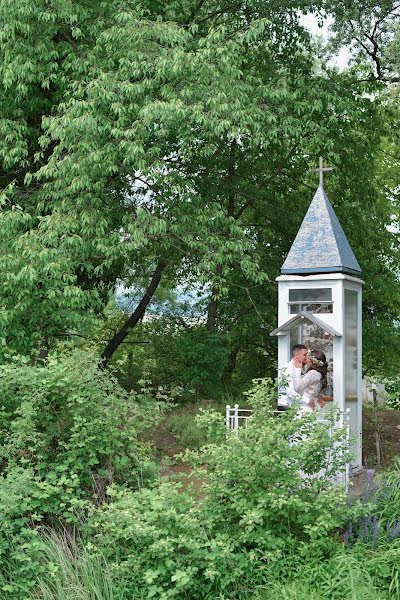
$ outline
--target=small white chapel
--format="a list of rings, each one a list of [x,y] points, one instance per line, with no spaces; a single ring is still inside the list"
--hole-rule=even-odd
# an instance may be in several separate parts
[[[270,335],[278,337],[278,370],[282,369],[290,359],[292,346],[301,343],[312,349],[324,351],[329,363],[328,386],[325,391],[326,411],[334,403],[340,410],[342,415],[348,414],[352,455],[351,470],[354,473],[361,469],[362,459],[361,447],[362,439],[362,309],[362,288],[361,269],[347,239],[343,229],[324,190],[323,179],[324,167],[320,158],[320,183],[281,270],[281,274],[278,278],[278,326]]]

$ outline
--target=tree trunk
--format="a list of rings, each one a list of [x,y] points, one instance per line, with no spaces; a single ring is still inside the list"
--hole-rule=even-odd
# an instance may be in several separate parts
[[[236,142],[234,141],[231,146],[230,161],[228,166],[227,177],[230,186],[232,186],[228,194],[227,217],[230,218],[234,218],[235,206],[235,194],[233,186],[235,171],[235,167],[234,163],[235,157]],[[217,313],[216,289],[212,289],[211,293],[211,297],[208,304],[207,317],[207,330],[212,333],[216,331]],[[218,265],[215,272],[216,276],[220,277],[222,270],[222,265]]]
[[[228,357],[228,361],[221,378],[224,383],[230,383],[232,378],[233,373],[236,367],[239,350],[239,346],[235,346],[231,351]]]
[[[377,392],[375,387],[372,389],[374,406],[375,436],[376,455],[377,461],[377,468],[380,469],[382,464],[381,457],[383,460],[383,454],[382,450],[381,437],[379,429],[378,412],[378,408]]]
[[[212,333],[216,331],[217,309],[217,301],[216,297],[217,293],[216,289],[212,289],[210,299],[208,303],[207,316],[207,330]],[[220,276],[222,271],[222,266],[218,265],[215,272],[217,276]]]
[[[147,306],[152,299],[160,282],[162,274],[166,266],[166,261],[160,259],[157,265],[147,289],[141,300],[132,314],[116,334],[110,339],[102,353],[100,361],[100,367],[104,369],[115,352],[131,330],[139,321],[144,316]]]
[[[38,358],[41,362],[42,361],[46,360],[49,354],[50,350],[50,343],[48,338],[46,336],[41,343],[39,350]]]
[[[209,302],[208,304],[207,321],[207,330],[210,332],[214,332],[216,329],[217,304],[217,303],[216,299],[212,297]]]

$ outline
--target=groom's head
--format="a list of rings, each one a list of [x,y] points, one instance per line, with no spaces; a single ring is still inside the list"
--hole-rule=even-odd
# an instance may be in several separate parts
[[[306,346],[302,344],[297,344],[292,347],[292,356],[295,360],[304,365],[306,364],[308,350]]]

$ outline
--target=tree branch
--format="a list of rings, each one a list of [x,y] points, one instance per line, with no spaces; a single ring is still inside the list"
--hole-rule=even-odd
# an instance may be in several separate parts
[[[147,308],[155,293],[160,282],[163,272],[166,267],[167,263],[164,259],[160,259],[158,262],[150,282],[141,300],[132,314],[123,325],[108,342],[101,355],[100,363],[100,367],[104,369],[115,352],[131,330],[143,317]]]

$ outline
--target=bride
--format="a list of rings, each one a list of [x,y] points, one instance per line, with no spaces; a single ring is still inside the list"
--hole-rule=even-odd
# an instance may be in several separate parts
[[[318,399],[321,394],[327,387],[327,374],[328,366],[325,354],[318,350],[309,350],[306,358],[307,371],[304,375],[300,375],[293,383],[295,391],[301,395],[300,407],[303,414],[312,413],[317,405]]]

